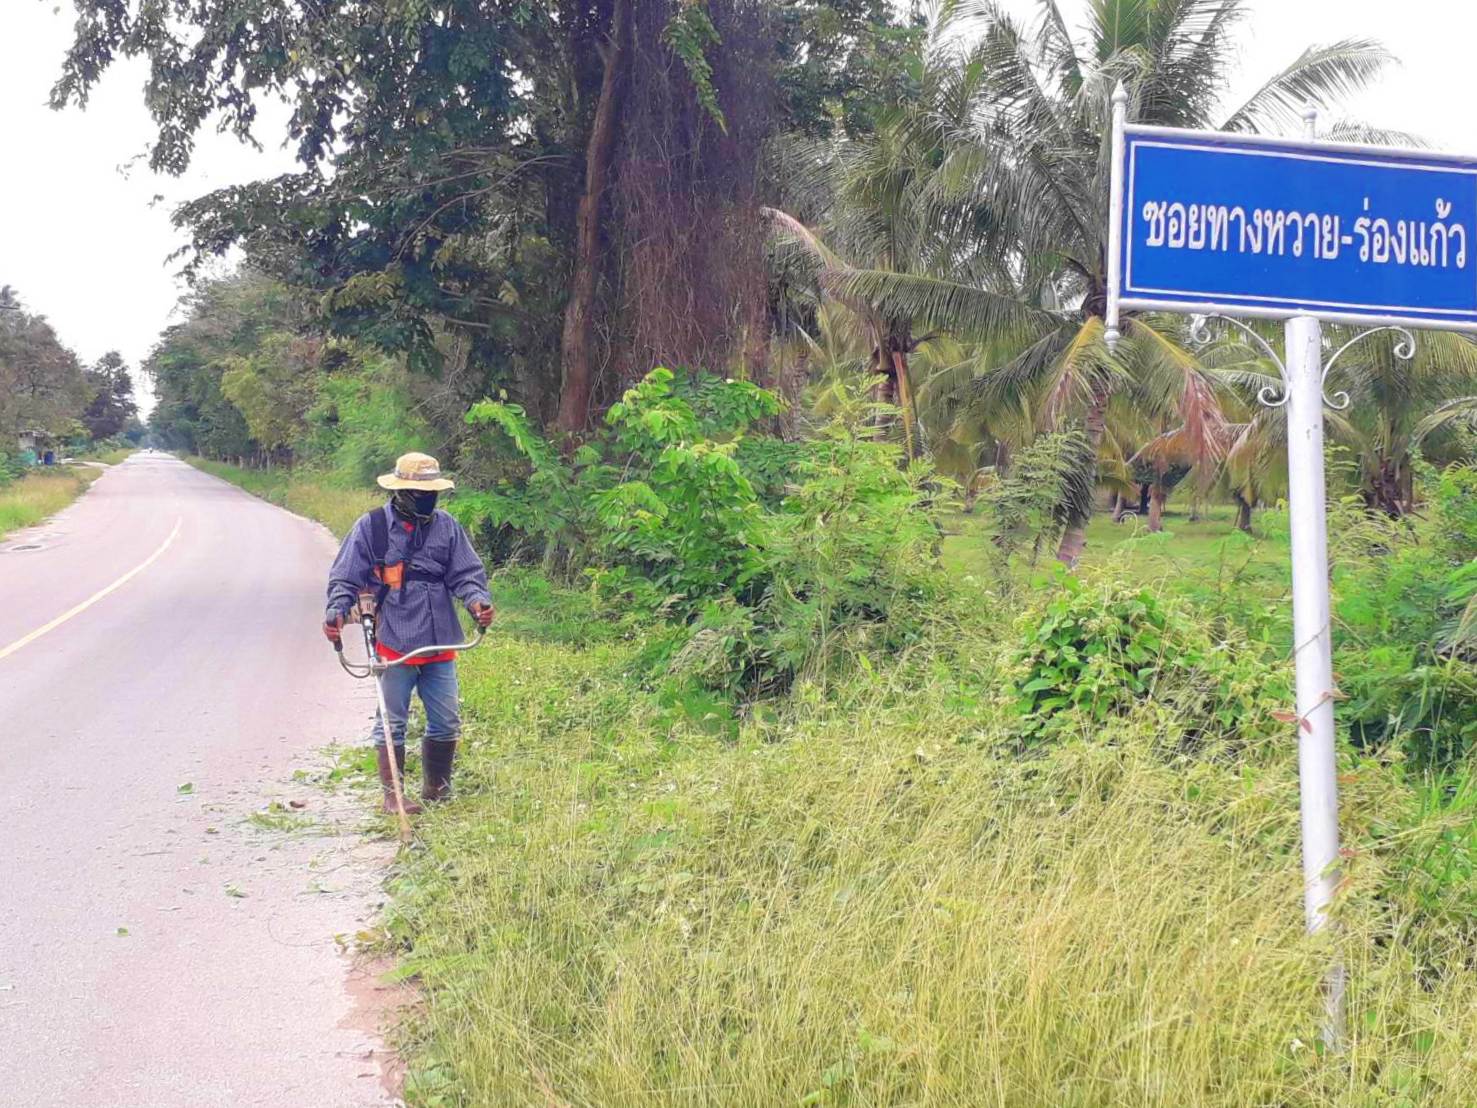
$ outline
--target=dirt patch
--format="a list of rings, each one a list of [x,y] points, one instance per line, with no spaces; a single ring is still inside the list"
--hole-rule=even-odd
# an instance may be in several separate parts
[[[393,960],[384,956],[373,957],[362,955],[355,959],[346,979],[346,985],[353,1007],[339,1026],[344,1029],[362,1032],[378,1039],[382,1045],[365,1052],[363,1059],[374,1066],[360,1076],[377,1076],[382,1089],[398,1103],[402,1102],[406,1067],[404,1060],[388,1043],[391,1031],[400,1020],[420,999],[416,988],[408,982],[388,983],[383,979],[395,966]]]

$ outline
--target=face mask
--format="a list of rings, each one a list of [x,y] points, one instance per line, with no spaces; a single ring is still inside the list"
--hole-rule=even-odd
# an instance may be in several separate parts
[[[392,499],[392,507],[402,518],[424,522],[429,521],[435,511],[439,493],[434,491],[420,493],[403,489],[397,491]]]

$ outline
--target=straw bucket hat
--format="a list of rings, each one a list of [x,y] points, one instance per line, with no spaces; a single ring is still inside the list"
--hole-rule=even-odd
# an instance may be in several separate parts
[[[425,492],[449,490],[455,486],[451,479],[442,476],[438,461],[427,454],[411,452],[398,457],[393,472],[379,476],[376,481],[383,488],[392,490],[407,489]]]

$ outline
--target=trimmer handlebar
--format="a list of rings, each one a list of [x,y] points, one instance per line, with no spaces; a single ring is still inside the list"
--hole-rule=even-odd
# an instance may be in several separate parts
[[[388,660],[380,658],[375,647],[373,616],[361,614],[360,624],[364,633],[366,656],[366,661],[362,663],[350,662],[344,652],[341,639],[333,644],[342,668],[354,678],[377,677],[392,668],[406,664],[415,659],[426,655],[470,650],[482,644],[487,629],[479,627],[474,638],[463,643],[425,646],[409,652],[394,660]]]

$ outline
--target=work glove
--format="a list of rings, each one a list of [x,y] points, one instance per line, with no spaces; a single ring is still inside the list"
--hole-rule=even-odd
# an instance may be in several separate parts
[[[323,633],[330,642],[337,643],[341,642],[341,630],[344,624],[344,618],[342,614],[332,612],[323,624]]]
[[[496,611],[490,604],[476,603],[471,606],[470,611],[479,628],[484,629],[488,628],[493,620]]]

